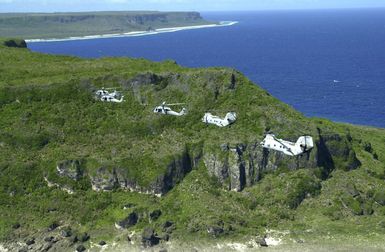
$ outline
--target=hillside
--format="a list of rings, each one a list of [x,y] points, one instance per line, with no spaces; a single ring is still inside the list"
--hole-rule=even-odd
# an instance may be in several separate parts
[[[0,189],[0,248],[12,251],[28,248],[32,251],[71,250],[83,246],[98,251],[102,246],[96,245],[103,240],[109,246],[135,247],[156,245],[177,251],[177,245],[209,250],[220,249],[216,244],[242,243],[250,249],[263,244],[265,238],[282,239],[283,245],[296,250],[321,248],[357,250],[370,249],[384,250],[385,216],[385,130],[337,123],[318,118],[308,118],[275,98],[235,70],[226,68],[191,69],[182,67],[171,61],[157,63],[141,59],[119,58],[106,58],[90,60],[73,57],[49,55],[30,52],[22,41],[2,39],[0,45]],[[294,141],[302,134],[313,135],[316,147],[308,153],[297,157],[285,156],[279,152],[263,150],[259,144],[267,131],[273,131],[278,137]],[[206,110],[224,117],[227,111],[235,111],[238,115],[236,123],[224,129],[202,123],[201,119]],[[94,98],[94,92],[101,87],[118,87],[125,97],[125,102],[118,104],[104,103]],[[182,117],[162,116],[153,113],[153,109],[164,101],[185,104],[189,114]]]
[[[68,37],[93,35],[112,34],[117,34],[135,31],[143,31],[162,28],[211,24],[202,18],[198,12],[157,12],[93,12],[71,13],[6,13],[0,14],[0,35],[7,37],[22,37],[26,39],[69,38]]]

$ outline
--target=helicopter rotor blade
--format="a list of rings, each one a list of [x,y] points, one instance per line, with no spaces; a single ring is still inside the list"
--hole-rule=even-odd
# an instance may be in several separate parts
[[[294,155],[295,155],[292,151],[290,147],[289,147],[281,141],[274,136],[273,135],[274,140],[275,140],[279,143],[286,147],[288,151]]]
[[[307,137],[305,135],[305,142],[304,151],[307,151],[307,145],[306,141]]]
[[[102,87],[102,89],[106,90],[117,89],[121,87],[110,87],[106,88]]]
[[[173,103],[171,104],[166,104],[164,105],[171,106],[179,105],[183,105],[186,103]]]
[[[273,135],[274,140],[285,146],[287,146],[279,140],[279,139],[274,136]]]
[[[222,109],[208,109],[205,111],[209,112],[224,113],[234,112],[237,110],[231,109],[226,109],[228,110]]]

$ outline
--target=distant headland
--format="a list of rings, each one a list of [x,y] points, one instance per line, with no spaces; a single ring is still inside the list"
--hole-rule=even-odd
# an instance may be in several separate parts
[[[218,23],[201,25],[181,26],[171,27],[155,29],[147,30],[141,30],[122,33],[108,34],[93,35],[81,36],[76,36],[64,38],[58,38],[36,39],[28,39],[24,40],[28,43],[39,42],[47,42],[64,41],[76,40],[99,39],[104,38],[125,37],[142,36],[149,35],[153,35],[161,33],[167,33],[180,31],[185,30],[199,29],[206,28],[210,28],[226,26],[231,26],[239,22],[235,21],[222,21]]]
[[[199,12],[165,12],[147,11],[143,12],[133,11],[116,11],[114,12],[88,12],[66,13],[6,13],[0,14],[0,34],[9,37],[24,37],[28,42],[45,41],[70,40],[128,36],[137,36],[191,29],[204,28],[231,25],[237,22],[211,22],[203,19]]]

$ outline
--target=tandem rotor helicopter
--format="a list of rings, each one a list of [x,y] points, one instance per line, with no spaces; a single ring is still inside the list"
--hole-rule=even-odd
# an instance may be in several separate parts
[[[282,152],[286,155],[292,156],[296,156],[307,152],[311,150],[314,146],[313,142],[313,138],[310,136],[300,136],[296,142],[297,143],[295,143],[281,139],[276,138],[275,134],[269,133],[268,133],[260,144],[264,148],[270,149]]]
[[[124,101],[123,99],[125,97],[121,95],[120,92],[116,91],[116,89],[114,88],[104,88],[104,87],[101,89],[96,91],[95,94],[97,98],[104,102],[109,102],[120,103]],[[110,93],[107,89],[115,89],[114,91]],[[120,96],[120,100],[119,98]]]
[[[168,115],[178,116],[182,116],[187,114],[187,110],[183,107],[181,111],[179,112],[174,111],[168,106],[173,106],[182,105],[185,103],[178,103],[170,104],[166,104],[166,102],[164,102],[159,106],[155,107],[155,108],[153,111],[154,113]]]
[[[220,118],[219,116],[215,116],[210,113],[205,113],[201,121],[207,124],[212,124],[221,127],[225,127],[235,122],[237,117],[236,113],[234,112],[228,112],[225,117],[226,118]]]

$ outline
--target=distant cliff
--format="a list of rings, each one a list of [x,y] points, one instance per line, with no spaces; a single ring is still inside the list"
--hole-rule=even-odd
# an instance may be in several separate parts
[[[198,12],[85,12],[83,13],[29,13],[7,14],[0,14],[0,35],[10,37],[22,37],[28,39],[51,38],[62,38],[74,36],[99,35],[104,34],[112,34],[143,30],[149,30],[161,28],[210,24],[208,21],[204,20]]]

